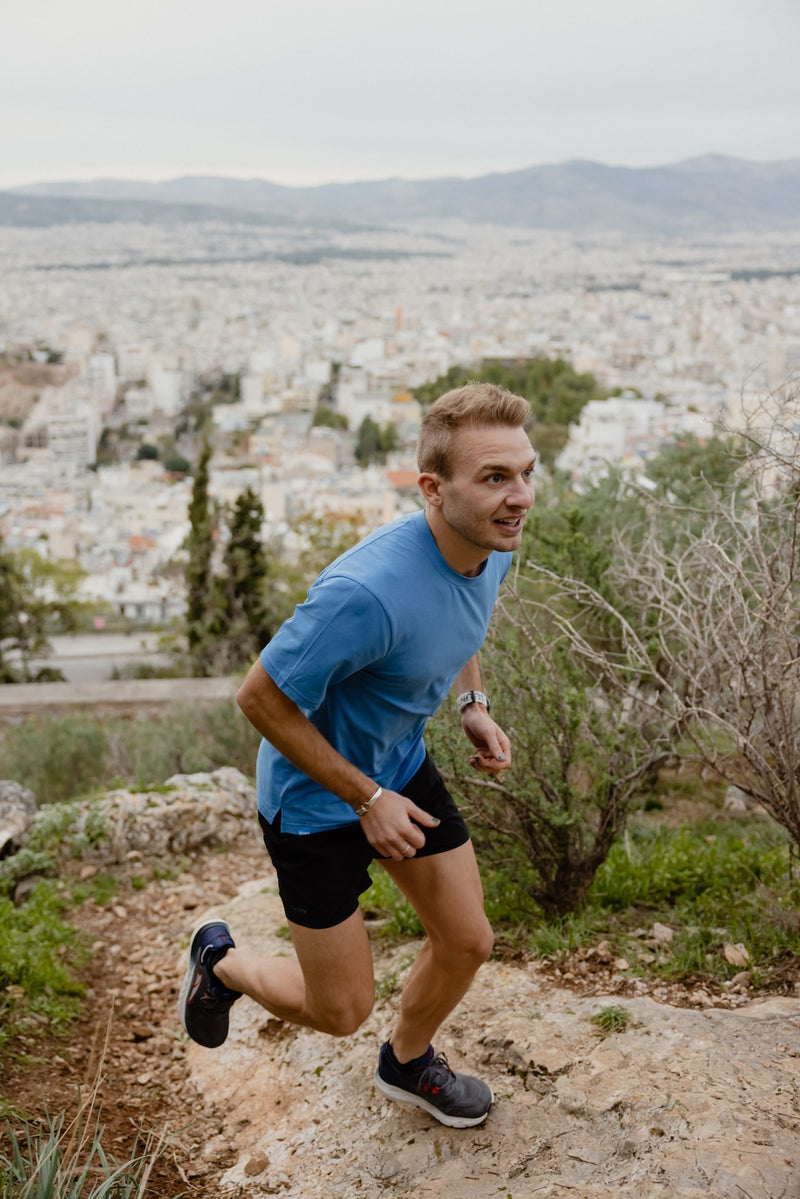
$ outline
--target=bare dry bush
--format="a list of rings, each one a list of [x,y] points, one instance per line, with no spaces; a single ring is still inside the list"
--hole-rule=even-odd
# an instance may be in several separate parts
[[[529,574],[551,585],[551,618],[573,653],[620,695],[630,694],[631,686],[656,717],[671,723],[683,749],[763,806],[800,846],[800,579],[797,572],[800,543],[800,401],[796,389],[764,398],[744,414],[738,433],[746,453],[730,461],[739,486],[726,496],[709,486],[702,503],[690,509],[651,499],[644,508],[643,526],[616,528],[608,578],[618,606],[581,581],[562,578],[530,563]],[[616,627],[616,650],[600,647],[591,634],[591,620],[601,619]]]

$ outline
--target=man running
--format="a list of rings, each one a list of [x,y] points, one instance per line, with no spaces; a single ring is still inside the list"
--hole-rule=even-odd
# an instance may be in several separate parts
[[[493,946],[476,859],[465,823],[424,747],[425,725],[453,688],[474,769],[495,775],[513,765],[509,739],[490,714],[478,661],[500,585],[507,573],[533,498],[534,454],[525,427],[531,416],[527,401],[493,384],[473,383],[440,396],[422,419],[418,443],[419,485],[425,509],[400,518],[368,536],[323,571],[293,615],[264,649],[237,693],[241,709],[263,737],[257,760],[258,813],[266,846],[276,871],[296,956],[270,958],[236,947],[226,922],[208,921],[194,933],[180,1003],[184,1028],[199,1044],[216,1047],[227,1037],[230,1007],[244,993],[283,1020],[341,1037],[355,1032],[374,1007],[372,954],[358,899],[370,887],[369,863],[376,858],[415,908],[427,937],[404,985],[397,1024],[379,1053],[375,1084],[390,1099],[419,1106],[452,1128],[478,1125],[486,1118],[494,1098],[486,1082],[454,1071],[432,1043],[441,1024],[463,997]]]

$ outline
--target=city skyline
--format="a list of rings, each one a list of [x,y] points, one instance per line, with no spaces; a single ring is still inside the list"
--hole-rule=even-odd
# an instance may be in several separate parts
[[[362,0],[342,0],[336,7],[303,0],[292,6],[232,0],[223,14],[206,2],[178,0],[167,6],[141,0],[116,11],[112,29],[97,0],[54,7],[35,1],[6,15],[0,101],[9,115],[0,157],[0,188],[50,180],[108,177],[159,180],[190,173],[253,177],[291,185],[397,177],[477,176],[579,157],[620,166],[655,166],[713,152],[758,161],[800,157],[800,85],[793,60],[800,32],[800,12],[791,0],[713,0],[700,7],[687,0],[641,6],[630,0],[611,0],[601,8],[582,0],[536,4],[499,0],[492,6],[468,0],[455,10],[440,0],[373,6]]]

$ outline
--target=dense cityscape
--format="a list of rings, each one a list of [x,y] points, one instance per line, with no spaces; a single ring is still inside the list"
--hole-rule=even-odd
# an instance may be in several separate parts
[[[87,573],[84,593],[137,622],[164,622],[181,612],[182,596],[163,568],[181,553],[192,479],[167,469],[165,448],[191,453],[176,434],[187,405],[204,378],[236,378],[236,395],[214,406],[211,493],[229,503],[249,485],[262,497],[268,533],[288,546],[302,517],[350,514],[372,527],[415,504],[413,445],[420,409],[411,392],[457,364],[474,369],[487,359],[562,358],[618,396],[587,405],[557,462],[577,483],[611,462],[635,466],[682,430],[704,438],[723,420],[734,427],[744,411],[800,368],[800,237],[796,234],[729,234],[695,240],[639,239],[610,234],[569,234],[444,222],[422,226],[347,232],[334,228],[114,224],[0,229],[0,350],[6,362],[60,363],[49,385],[21,394],[8,373],[0,386],[0,532],[9,549],[32,546],[51,558],[76,559]],[[366,417],[398,429],[397,448],[382,465],[358,466],[353,456],[355,432]],[[311,420],[323,392],[348,429],[314,426]],[[133,429],[132,451],[105,460],[99,449]],[[135,445],[160,447],[159,457],[136,456]]]

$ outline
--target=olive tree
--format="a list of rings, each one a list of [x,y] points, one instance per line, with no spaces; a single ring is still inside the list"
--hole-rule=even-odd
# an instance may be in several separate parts
[[[574,653],[573,640],[582,618],[574,604],[549,583],[534,585],[527,570],[522,570],[516,584],[503,591],[482,659],[485,682],[499,723],[511,736],[513,769],[494,776],[477,774],[468,767],[468,755],[455,719],[444,712],[434,724],[437,759],[444,774],[464,800],[467,815],[476,830],[484,828],[521,847],[536,873],[529,892],[549,919],[582,907],[595,876],[650,777],[671,754],[673,719],[653,708],[634,677],[622,688],[600,653],[596,660]]]

